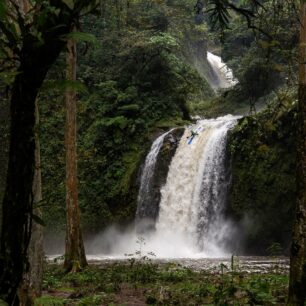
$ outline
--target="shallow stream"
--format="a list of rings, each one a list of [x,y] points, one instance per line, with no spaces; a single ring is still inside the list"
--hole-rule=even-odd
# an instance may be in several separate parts
[[[256,273],[264,274],[271,273],[276,273],[285,274],[289,273],[289,257],[281,257],[249,256],[234,256],[233,260],[230,258],[200,258],[196,259],[192,258],[182,258],[176,259],[174,258],[156,259],[152,257],[141,262],[149,262],[161,265],[172,264],[174,268],[177,267],[188,268],[197,271],[206,271],[212,273],[220,273],[233,272]],[[117,263],[124,264],[124,263],[129,264],[133,257],[119,258],[109,257],[94,255],[88,255],[87,257],[89,264],[102,265],[108,265]],[[47,256],[47,261],[60,263],[62,261],[55,258],[60,258],[58,255]]]

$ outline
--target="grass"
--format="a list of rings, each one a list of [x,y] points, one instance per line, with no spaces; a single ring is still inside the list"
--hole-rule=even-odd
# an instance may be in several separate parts
[[[174,264],[164,264],[160,265],[150,262],[129,261],[125,263],[95,265],[91,265],[79,273],[65,274],[60,266],[52,264],[46,266],[43,284],[43,296],[35,301],[35,306],[64,305],[86,305],[90,306],[101,305],[165,305],[238,305],[285,305],[285,301],[287,292],[288,276],[276,273],[270,274],[243,273],[238,271],[221,269],[219,273],[206,271],[197,272]]]

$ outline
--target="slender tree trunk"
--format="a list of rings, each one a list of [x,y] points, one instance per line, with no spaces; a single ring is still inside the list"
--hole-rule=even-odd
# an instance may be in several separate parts
[[[306,298],[306,0],[301,0],[300,15],[301,28],[300,32],[299,67],[299,118],[297,154],[297,202],[295,220],[293,231],[293,238],[291,250],[290,275],[290,279],[288,305],[303,306]]]
[[[80,222],[80,214],[78,204],[77,172],[76,134],[76,94],[74,90],[68,89],[65,96],[66,102],[66,118],[65,137],[66,159],[66,217],[67,221],[64,268],[68,271],[72,271],[74,272],[79,270],[87,265],[82,236]],[[67,69],[67,79],[74,81],[76,80],[76,64],[77,58],[76,43],[70,39],[67,44],[67,53],[66,57]]]

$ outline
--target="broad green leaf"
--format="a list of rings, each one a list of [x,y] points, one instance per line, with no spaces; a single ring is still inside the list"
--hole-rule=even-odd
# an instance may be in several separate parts
[[[62,0],[62,2],[63,2],[72,10],[74,7],[74,0]]]
[[[70,39],[76,42],[85,42],[96,43],[97,41],[96,37],[93,35],[88,33],[80,32],[71,32],[65,36],[65,40],[69,40]]]

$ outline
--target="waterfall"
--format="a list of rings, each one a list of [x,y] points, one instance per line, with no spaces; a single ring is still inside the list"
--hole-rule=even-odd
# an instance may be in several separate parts
[[[213,88],[216,89],[229,88],[233,86],[238,83],[238,80],[234,78],[232,70],[223,62],[222,61],[221,57],[217,56],[210,52],[207,52],[207,57],[208,63],[209,63],[212,70],[212,75],[210,75],[210,82]]]
[[[236,125],[237,117],[230,115],[214,119],[198,120],[196,124],[185,129],[175,149],[168,171],[166,170],[164,185],[157,185],[155,181],[161,178],[155,173],[160,165],[159,153],[165,140],[170,131],[160,136],[154,141],[146,158],[141,178],[136,217],[136,231],[134,227],[124,230],[111,227],[92,241],[92,248],[95,254],[105,254],[106,250],[111,257],[124,257],[124,254],[139,254],[139,248],[141,242],[141,254],[146,255],[152,252],[159,258],[188,258],[221,257],[228,254],[225,243],[231,237],[232,225],[224,218],[224,211],[229,180],[226,164],[226,145],[228,131]],[[161,188],[161,197],[157,202],[153,195],[157,188]],[[195,136],[191,138],[191,131],[196,132]],[[139,232],[138,223],[142,225]]]
[[[154,219],[154,211],[152,214],[152,200],[154,188],[153,185],[153,178],[154,172],[156,165],[157,158],[165,138],[172,130],[171,130],[161,135],[154,141],[148,154],[145,161],[141,176],[140,185],[138,196],[137,203],[136,219],[137,223],[141,221],[141,219],[146,218],[150,219],[150,218]]]
[[[190,145],[187,137],[190,137],[190,131],[186,130],[170,166],[166,184],[161,192],[162,196],[160,204],[159,218],[156,225],[156,235],[172,236],[174,232],[180,245],[184,245],[193,252],[202,252],[207,256],[223,255],[224,245],[229,228],[223,217],[223,213],[227,190],[228,182],[227,171],[225,166],[226,156],[225,157],[227,133],[236,123],[236,117],[229,115],[215,119],[201,120],[192,129],[199,132]]]
[[[229,224],[224,220],[223,213],[225,206],[230,177],[228,172],[226,156],[226,147],[228,130],[232,128],[236,122],[232,117],[227,117],[217,121],[203,122],[203,124],[212,125],[213,131],[205,147],[203,156],[200,162],[199,173],[202,177],[202,181],[199,189],[195,192],[194,199],[194,205],[198,208],[197,223],[197,234],[198,244],[201,249],[213,251],[215,246],[222,246],[227,235],[230,231]]]

